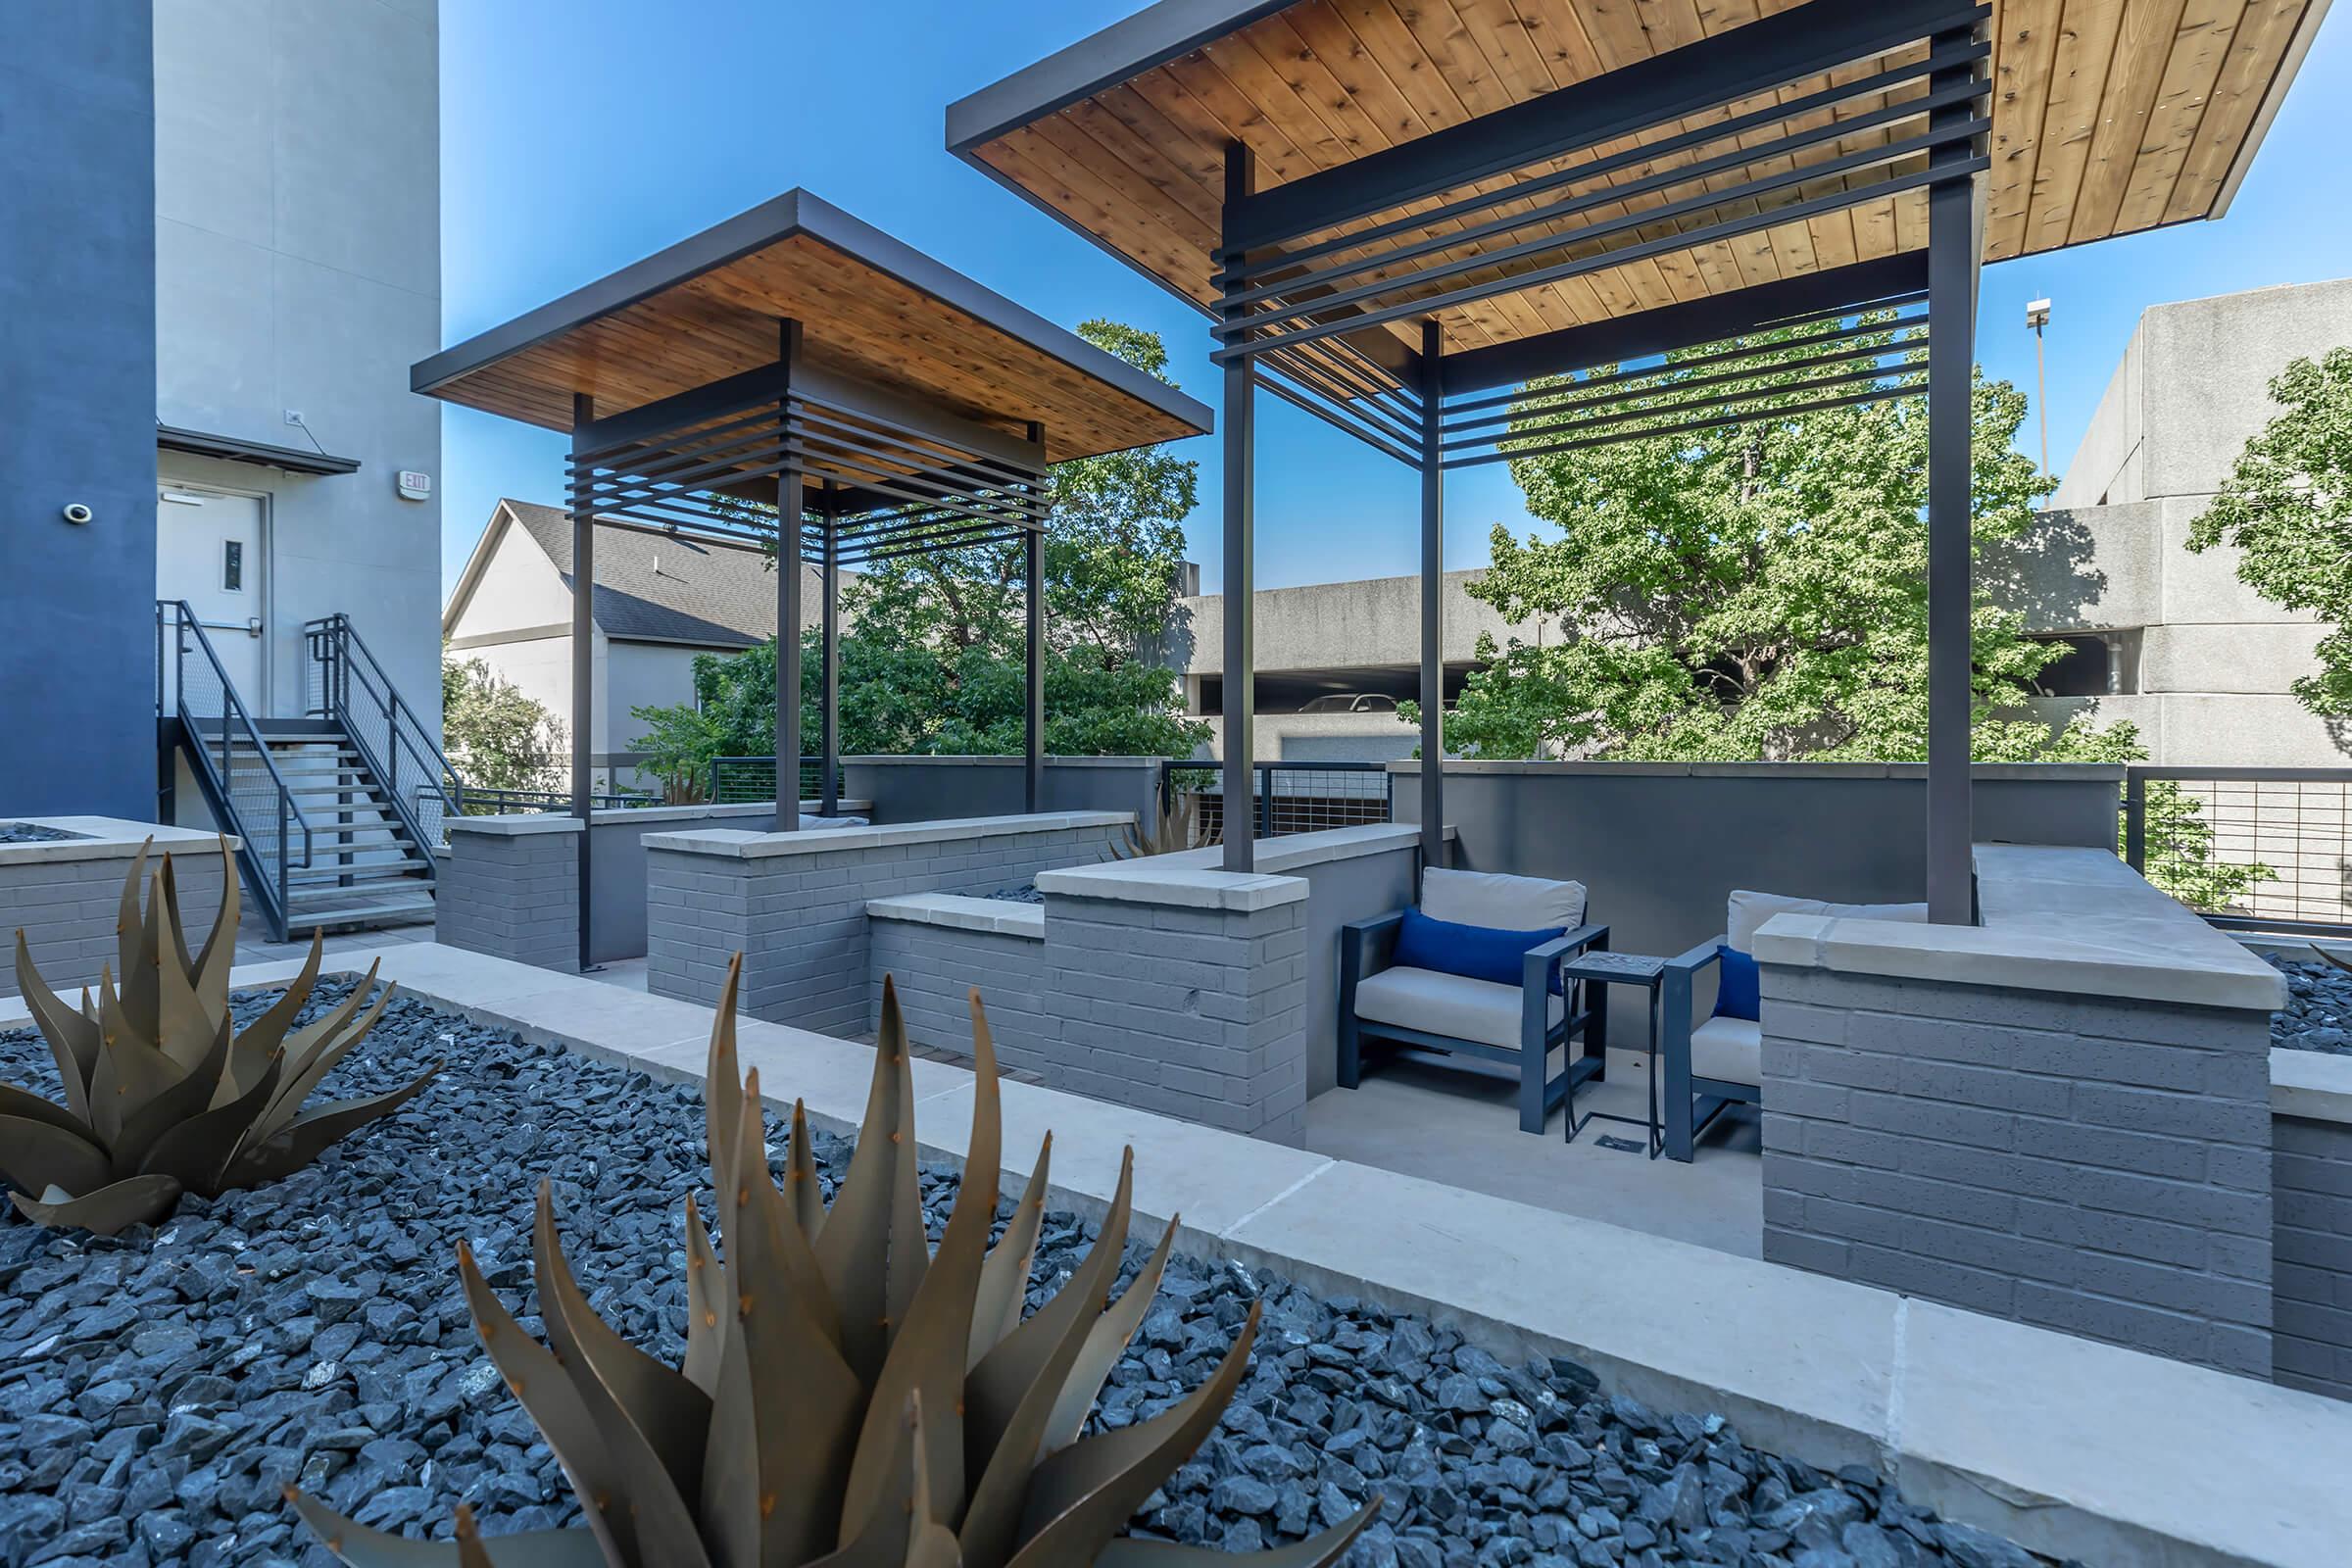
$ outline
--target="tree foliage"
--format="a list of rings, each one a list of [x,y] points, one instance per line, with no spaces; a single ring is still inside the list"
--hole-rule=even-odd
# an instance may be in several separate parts
[[[1499,525],[1492,532],[1493,567],[1468,590],[1511,620],[1544,622],[1541,640],[1480,638],[1480,662],[1445,726],[1448,751],[1508,758],[1550,756],[1636,760],[1920,760],[1927,755],[1927,423],[1924,400],[1908,398],[1598,447],[1516,457],[1510,466],[1533,514],[1557,530],[1518,538]],[[2132,725],[2100,728],[2081,714],[2057,728],[2030,710],[2034,679],[2062,650],[2027,638],[2023,612],[1995,601],[1984,570],[1972,612],[1975,756],[1981,760],[2123,761],[2145,757]],[[1980,559],[2032,529],[2046,482],[2012,445],[2027,404],[2014,387],[1977,375],[1972,382],[1971,535]],[[2221,861],[2194,799],[2165,785],[2150,792],[2150,857],[2177,895],[2213,908],[2236,900],[2268,870]],[[1713,344],[1672,356],[1631,408],[1669,420],[1700,392],[1683,362],[1724,349]],[[1787,364],[1802,337],[1826,326],[1744,339],[1761,368]],[[1592,396],[1566,379],[1544,383],[1571,402]],[[1808,400],[1801,391],[1774,390],[1783,409]],[[1892,327],[1872,342],[1900,350]]]
[[[457,660],[445,648],[442,666],[444,750],[467,785],[494,789],[552,790],[564,787],[568,776],[565,728],[543,705],[497,676],[481,659]]]
[[[1197,503],[1198,466],[1158,447],[1060,463],[1051,471],[1044,561],[1047,606],[1045,669],[1046,750],[1056,755],[1192,755],[1207,727],[1182,717],[1182,688],[1175,672],[1137,655],[1170,623],[1185,545],[1182,522]],[[844,584],[839,709],[843,755],[1006,755],[1023,747],[1026,615],[1023,546],[1007,541],[877,563]],[[656,753],[665,778],[713,756],[773,754],[776,652],[773,642],[738,656],[697,658],[693,707],[632,710],[650,731],[632,746]],[[1164,381],[1167,357],[1157,335],[1105,320],[1089,320],[1080,335]],[[813,748],[819,722],[817,642],[813,631],[804,637],[802,733]]]
[[[2338,347],[2316,361],[2297,357],[2269,385],[2270,395],[2284,411],[2249,440],[2213,504],[2190,526],[2187,548],[2200,553],[2227,542],[2239,548],[2238,578],[2261,595],[2289,609],[2313,611],[2331,628],[2318,646],[2319,670],[2292,683],[2297,699],[2316,715],[2336,720],[2352,718],[2352,348]]]

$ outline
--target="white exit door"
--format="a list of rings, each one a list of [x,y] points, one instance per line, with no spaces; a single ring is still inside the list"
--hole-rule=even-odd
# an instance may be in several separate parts
[[[160,490],[157,546],[158,599],[185,601],[250,715],[268,716],[264,505],[258,498],[166,486]],[[184,660],[191,698],[218,712],[217,679],[191,637]],[[166,659],[167,701],[173,699],[174,661]]]

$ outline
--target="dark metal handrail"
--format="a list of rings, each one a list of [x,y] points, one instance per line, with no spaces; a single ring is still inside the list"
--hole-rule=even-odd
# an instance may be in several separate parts
[[[2352,796],[2352,768],[2288,766],[2212,766],[2170,764],[2128,764],[2120,806],[2123,858],[2135,870],[2150,876],[2148,820],[2150,784],[2316,784],[2336,786],[2343,796]],[[2273,917],[2230,908],[2190,906],[2210,923],[2226,929],[2259,932],[2339,932],[2352,927],[2352,919],[2324,917],[2303,907],[2305,898],[2292,891],[2278,895],[2293,912],[2290,917]],[[2352,830],[2343,827],[2340,806],[2328,855],[2336,860],[2352,854]],[[2290,858],[2298,856],[2298,835],[2284,827]],[[2157,877],[2161,877],[2168,859],[2159,846]],[[2219,833],[2225,824],[2208,821],[2208,828]]]
[[[337,612],[304,624],[308,653],[319,675],[319,696],[308,709],[312,716],[331,718],[341,725],[375,774],[415,841],[429,854],[440,838],[427,832],[418,808],[429,796],[441,802],[443,819],[465,814],[466,785],[439,746],[428,735],[346,614]],[[379,758],[362,725],[353,723],[355,686],[383,724],[389,756]],[[416,772],[423,775],[410,786],[416,798],[413,806],[403,788],[400,773],[404,752]]]
[[[289,894],[289,832],[299,827],[303,841],[302,868],[311,868],[314,855],[313,829],[190,605],[184,599],[157,601],[157,698],[159,717],[165,714],[166,628],[175,631],[171,652],[171,715],[178,721],[193,756],[229,819],[224,826],[239,837],[246,880],[266,906],[276,940],[286,940]],[[275,792],[276,833],[273,866],[236,805],[232,785],[234,746],[244,739],[267,771]],[[184,673],[190,634],[219,681],[223,703],[220,718],[199,720],[188,704]],[[206,724],[219,726],[220,757],[217,763],[210,752]]]

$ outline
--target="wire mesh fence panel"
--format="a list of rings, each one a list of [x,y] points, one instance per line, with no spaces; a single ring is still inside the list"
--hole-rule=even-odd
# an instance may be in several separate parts
[[[1252,771],[1254,789],[1249,817],[1252,836],[1263,839],[1393,820],[1392,780],[1384,763],[1307,765],[1256,764]],[[1196,846],[1222,842],[1226,817],[1221,776],[1215,768],[1194,763],[1170,763],[1163,771],[1163,798],[1190,795],[1195,803],[1193,842]]]
[[[2218,919],[2302,926],[2352,926],[2352,770],[2255,769],[2198,772],[2175,768],[2132,769],[2126,824],[2127,854],[2131,856],[2134,814],[2141,843],[2134,861],[2151,882],[2192,908]]]
[[[776,799],[776,759],[772,757],[723,757],[712,760],[708,800],[712,804],[726,805],[770,803]],[[800,772],[800,799],[805,802],[817,798],[820,786],[820,759],[803,758]]]

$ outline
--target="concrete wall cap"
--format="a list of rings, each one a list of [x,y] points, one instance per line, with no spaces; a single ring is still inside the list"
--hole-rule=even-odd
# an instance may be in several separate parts
[[[887,847],[1023,834],[1122,826],[1135,822],[1133,811],[1080,811],[1006,815],[856,827],[806,829],[780,833],[757,833],[727,829],[647,835],[643,841],[647,849],[747,859],[848,852]]]
[[[213,831],[92,815],[63,815],[55,816],[0,816],[0,822],[18,823],[76,834],[77,838],[0,846],[0,866],[104,858],[125,858],[136,854],[144,841],[153,837],[156,851],[183,855],[202,850],[218,850],[224,836]],[[231,852],[241,848],[241,840],[232,834],[224,837]]]
[[[1288,873],[1311,866],[1418,848],[1421,837],[1417,823],[1374,823],[1258,840],[1255,852],[1256,869],[1262,873]],[[1123,862],[1129,865],[1178,869],[1221,869],[1222,847],[1213,845]],[[1447,841],[1458,839],[1458,830],[1449,824],[1444,831]]]
[[[994,933],[1044,941],[1045,910],[1042,905],[965,895],[926,894],[892,897],[868,901],[865,906],[868,917]]]
[[[477,834],[489,836],[522,836],[539,834],[577,833],[584,829],[578,818],[565,812],[541,812],[445,818],[444,831],[449,834]]]
[[[760,816],[772,816],[775,808],[771,801],[715,805],[708,803],[674,806],[600,808],[592,812],[591,821],[595,825],[686,821],[720,821]],[[860,814],[872,808],[872,801],[842,799],[836,804],[843,814]],[[820,800],[804,800],[799,807],[803,814],[815,814],[822,808]]]
[[[1980,845],[1975,852],[1982,924],[1973,927],[1792,915],[1775,916],[1756,933],[1755,957],[1766,963],[1838,972],[2270,1012],[2285,1004],[2286,987],[2278,971],[2159,891],[2107,851],[2082,848]]]
[[[1055,896],[1248,912],[1305,900],[1310,886],[1304,878],[1176,866],[1154,868],[1163,857],[1041,872],[1034,883],[1052,901]]]
[[[2270,1054],[2273,1110],[2277,1114],[2315,1120],[2352,1124],[2352,1057],[2275,1046]]]

